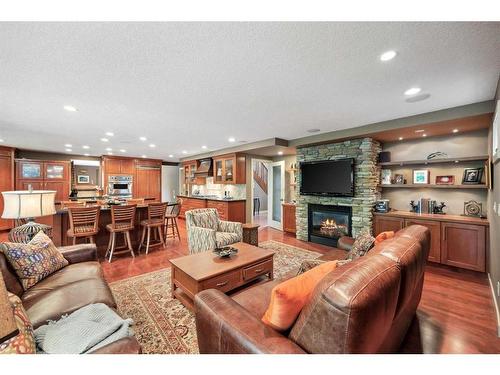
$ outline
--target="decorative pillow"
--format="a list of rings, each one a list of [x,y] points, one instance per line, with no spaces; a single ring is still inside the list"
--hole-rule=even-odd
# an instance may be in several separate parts
[[[311,260],[306,260],[302,261],[302,262],[296,276],[300,275],[316,267],[317,266],[327,262],[327,261],[315,259],[309,259]]]
[[[25,291],[51,274],[68,265],[68,262],[46,234],[41,231],[27,244],[19,243],[11,243],[7,242],[2,245],[2,250],[5,256],[14,269],[22,284]]]
[[[385,240],[393,238],[395,234],[394,231],[384,231],[386,232],[382,232],[375,237],[375,242],[374,240],[375,245],[377,245]]]
[[[319,265],[304,273],[283,282],[274,287],[271,294],[271,298],[269,306],[262,319],[264,323],[279,331],[284,331],[290,328],[294,323],[303,307],[309,302],[313,292],[318,283],[330,272],[336,268],[336,261],[330,261]]]
[[[374,243],[375,239],[369,232],[370,231],[365,230],[360,233],[355,240],[350,251],[349,252],[346,258],[347,259],[353,260],[365,255],[370,249]]]
[[[17,296],[11,293],[8,293],[9,300],[11,304],[19,333],[15,336],[7,340],[0,344],[0,354],[32,354],[36,353],[36,347],[32,325],[28,318],[21,301]]]

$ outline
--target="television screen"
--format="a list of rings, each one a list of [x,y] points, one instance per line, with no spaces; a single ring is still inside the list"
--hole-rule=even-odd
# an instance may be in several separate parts
[[[350,197],[354,196],[353,173],[354,159],[342,159],[338,160],[333,160],[314,162],[305,162],[300,164],[301,172],[301,180],[300,193],[303,195],[316,195],[339,196],[346,196]]]

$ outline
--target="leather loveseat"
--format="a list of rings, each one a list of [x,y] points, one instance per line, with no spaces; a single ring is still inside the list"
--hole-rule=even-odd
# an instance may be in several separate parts
[[[205,290],[195,296],[196,321],[200,353],[397,353],[415,315],[422,291],[425,265],[429,249],[430,232],[426,227],[415,225],[401,230],[391,239],[378,244],[363,257],[338,267],[324,278],[314,291],[312,299],[303,309],[291,329],[286,332],[278,332],[261,322],[261,318],[268,306],[272,289],[281,281],[276,280],[254,286],[230,297],[215,289]],[[335,249],[321,257],[326,260],[345,258],[345,250]],[[341,246],[347,249],[353,240],[343,239]]]
[[[27,290],[25,292],[16,274],[0,250],[0,270],[8,291],[20,297],[31,323],[35,329],[42,325],[46,324],[47,320],[58,320],[62,315],[71,313],[84,306],[94,303],[103,303],[116,310],[116,303],[109,287],[105,280],[99,263],[97,259],[97,250],[94,244],[73,245],[59,248],[69,265],[54,273]],[[96,350],[94,353],[110,354],[115,353],[137,354],[141,352],[141,348],[135,337],[127,337]]]

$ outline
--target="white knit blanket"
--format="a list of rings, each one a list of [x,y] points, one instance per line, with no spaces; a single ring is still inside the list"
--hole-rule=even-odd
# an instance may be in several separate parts
[[[35,330],[35,339],[39,352],[50,354],[78,354],[91,352],[116,340],[133,335],[129,327],[134,323],[131,319],[123,319],[105,304],[99,303],[86,306],[68,315],[64,316],[59,320],[55,322],[51,321],[46,325],[40,327]]]

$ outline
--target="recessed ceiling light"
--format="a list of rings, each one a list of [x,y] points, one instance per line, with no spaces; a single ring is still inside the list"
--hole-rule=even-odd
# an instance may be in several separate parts
[[[76,107],[68,105],[65,105],[63,108],[68,111],[73,112],[75,112],[79,110]]]
[[[112,148],[108,147],[107,149],[106,147],[106,151],[112,151]]]
[[[453,132],[454,133],[458,133],[459,130],[457,129],[453,129],[452,133]]]
[[[283,155],[283,151],[279,151],[278,154],[279,155]]]
[[[106,132],[105,135],[108,136],[112,136],[110,137],[114,136],[114,133],[112,132]]]
[[[424,133],[423,135],[422,133],[422,137],[426,137],[428,135]]]
[[[106,138],[104,138],[99,139],[103,142],[107,142],[110,140]]]
[[[109,155],[113,155],[113,153],[111,152],[106,153]]]
[[[172,154],[168,155],[170,158],[173,158],[174,156],[175,155]]]
[[[85,153],[84,156],[88,156],[87,157],[91,155],[87,153]]]
[[[127,151],[124,149],[120,149],[120,152],[124,153]]]
[[[403,137],[402,137],[397,138],[401,141],[402,139],[403,141]]]
[[[310,133],[315,133],[320,132],[320,129],[316,128],[311,128],[313,129],[308,129],[307,132]]]
[[[147,156],[146,155],[142,155],[142,158],[147,158]]]
[[[150,149],[151,148],[155,148],[157,146],[154,144],[149,144]]]
[[[2,139],[0,139],[0,143],[4,142],[4,140]]]
[[[228,142],[232,143],[236,141],[237,140],[233,137],[229,137],[228,140]]]
[[[207,147],[208,146],[204,145],[200,147],[203,149],[207,149]]]
[[[188,151],[184,150],[183,149],[182,154],[187,154],[187,152]]]
[[[390,50],[385,52],[380,56],[380,60],[384,62],[391,60],[397,55],[397,52],[393,50]]]
[[[404,95],[409,96],[417,94],[421,91],[421,88],[417,87],[412,87],[404,92]]]
[[[64,147],[69,148],[73,147],[72,146],[72,144],[65,144]]]
[[[146,137],[142,136],[138,138],[142,141],[146,141],[148,139]]]
[[[83,145],[82,148],[84,149],[88,149],[91,148],[87,145]]]
[[[419,129],[414,131],[416,132],[414,133],[421,133],[426,131],[423,129]]]
[[[68,152],[72,152],[72,149],[70,148],[66,148],[65,151]]]

